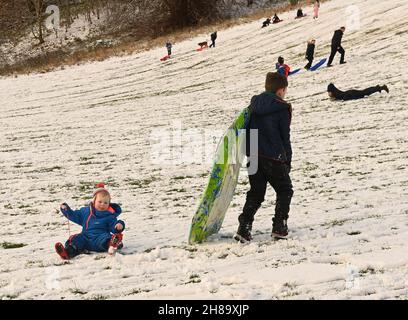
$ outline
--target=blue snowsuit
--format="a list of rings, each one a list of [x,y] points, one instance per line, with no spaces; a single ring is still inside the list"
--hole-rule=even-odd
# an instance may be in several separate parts
[[[84,252],[85,250],[99,252],[104,252],[108,250],[109,242],[112,236],[111,233],[119,233],[115,228],[116,223],[122,224],[124,231],[125,227],[125,223],[117,218],[121,213],[120,205],[112,203],[108,211],[100,211],[96,210],[93,204],[74,211],[66,203],[67,210],[60,209],[61,211],[69,220],[82,226],[82,233],[71,236],[68,240],[65,245],[71,257]]]

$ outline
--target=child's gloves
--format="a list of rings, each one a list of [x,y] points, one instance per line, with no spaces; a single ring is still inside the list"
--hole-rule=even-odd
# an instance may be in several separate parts
[[[64,211],[71,210],[71,209],[67,203],[64,203],[60,205],[61,212],[62,211]]]
[[[116,223],[115,228],[115,230],[119,232],[122,232],[125,228],[125,223],[121,220],[120,220]]]

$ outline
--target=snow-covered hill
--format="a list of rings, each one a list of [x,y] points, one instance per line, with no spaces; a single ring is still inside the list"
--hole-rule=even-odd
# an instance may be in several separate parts
[[[174,45],[174,58],[164,63],[158,61],[167,51],[162,48],[124,58],[116,58],[45,74],[0,79],[0,213],[3,225],[0,240],[0,298],[35,299],[289,299],[391,299],[408,297],[408,193],[407,74],[404,67],[408,58],[408,3],[404,0],[333,0],[322,5],[320,19],[293,20],[294,12],[282,15],[283,23],[262,29],[260,21],[219,32],[217,47],[199,53],[194,50],[205,35]],[[275,242],[270,239],[274,195],[271,188],[254,224],[255,241],[248,245],[235,244],[231,238],[237,227],[237,217],[244,203],[249,180],[244,172],[220,233],[205,244],[189,247],[186,242],[192,216],[205,186],[211,164],[205,160],[195,164],[157,163],[155,157],[157,132],[176,133],[181,126],[184,143],[195,128],[200,138],[224,131],[243,107],[247,106],[252,95],[262,91],[266,72],[272,70],[278,56],[283,55],[292,67],[303,67],[307,38],[317,38],[316,58],[328,57],[332,32],[343,25],[348,27],[343,40],[348,64],[331,68],[312,73],[302,72],[291,78],[287,100],[293,104],[292,138],[294,154],[292,175],[295,191],[289,219],[290,240]],[[102,254],[82,255],[69,262],[62,262],[53,250],[54,243],[68,238],[68,225],[57,209],[64,200],[74,207],[80,207],[91,197],[93,183],[105,180],[115,202],[121,203],[124,211],[122,217],[127,223],[124,252],[113,257]],[[376,94],[363,100],[342,103],[330,101],[326,93],[327,84],[332,81],[342,89],[387,83],[391,94]],[[360,13],[360,28],[356,28],[356,9]],[[81,230],[71,224],[71,233]]]

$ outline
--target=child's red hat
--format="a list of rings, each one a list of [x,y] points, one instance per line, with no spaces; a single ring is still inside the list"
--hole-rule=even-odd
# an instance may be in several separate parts
[[[109,191],[105,188],[105,184],[103,183],[97,183],[96,185],[97,189],[93,192],[93,197],[95,200],[95,196],[96,197],[98,193],[105,192],[109,195],[110,198],[110,195]]]

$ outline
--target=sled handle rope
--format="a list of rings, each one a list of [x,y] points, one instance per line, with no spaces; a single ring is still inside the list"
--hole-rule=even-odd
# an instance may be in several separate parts
[[[68,218],[67,219],[68,226],[69,238],[71,238],[70,224],[70,222]]]

